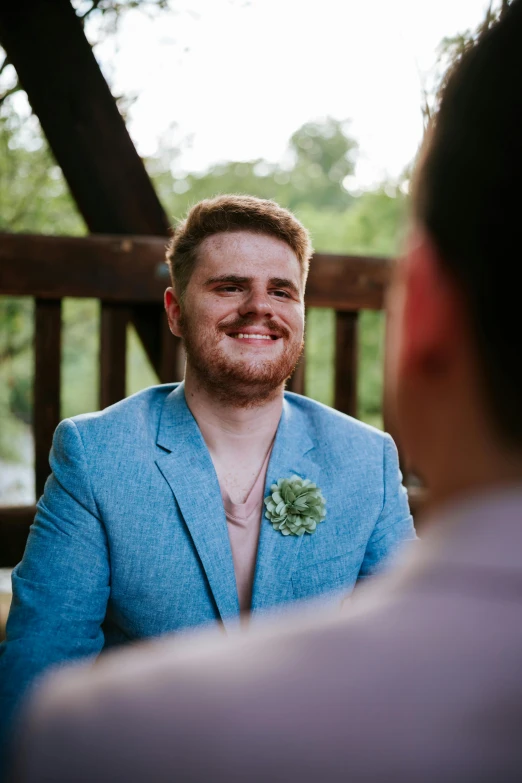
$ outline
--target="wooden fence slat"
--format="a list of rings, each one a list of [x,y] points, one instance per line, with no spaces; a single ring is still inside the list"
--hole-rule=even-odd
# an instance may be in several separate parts
[[[102,301],[101,306],[100,333],[100,373],[99,402],[102,409],[124,398],[126,390],[126,359],[127,327],[130,316],[130,309],[124,305],[109,303]]]
[[[133,144],[115,100],[95,58],[92,47],[86,37],[81,19],[68,0],[4,0],[0,5],[0,39],[9,61],[13,65],[79,209],[90,231],[98,233],[169,235],[169,221],[161,205],[144,165]],[[156,370],[154,343],[146,342],[149,335],[148,322],[152,316],[159,323],[162,313],[162,307],[158,304],[144,313],[139,306],[134,307],[132,315],[137,332]]]
[[[335,315],[336,328],[335,349],[335,359],[334,408],[353,417],[357,416],[357,386],[358,364],[358,312],[343,312],[337,311]]]
[[[34,347],[34,405],[33,424],[35,455],[35,485],[37,498],[42,494],[45,481],[50,472],[48,459],[54,431],[60,420],[60,378],[61,356],[61,300],[47,300],[35,299]]]
[[[303,395],[305,394],[306,370],[306,347],[305,347],[294,372],[287,383],[286,388],[289,391]],[[308,307],[305,307],[305,321],[307,320],[308,314]]]
[[[184,376],[184,362],[185,364],[184,352],[181,339],[173,335],[170,331],[166,315],[165,315],[162,323],[161,344],[160,379],[162,383],[168,383],[182,380]]]
[[[385,325],[384,348],[384,365],[383,370],[384,376],[382,406],[383,422],[384,430],[391,435],[399,449],[400,456],[401,452],[399,445],[398,433],[395,418],[387,388],[387,379],[389,374],[388,365],[392,358],[391,341],[391,335],[393,328],[392,320],[393,318],[392,312],[388,306],[385,309]],[[402,470],[405,465],[401,465]]]
[[[306,355],[304,351],[294,372],[287,383],[286,387],[288,391],[304,395],[305,391]]]

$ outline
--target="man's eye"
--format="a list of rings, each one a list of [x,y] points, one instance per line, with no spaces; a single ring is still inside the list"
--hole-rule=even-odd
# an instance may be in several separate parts
[[[289,298],[289,296],[290,296],[288,292],[284,290],[274,290],[271,294],[279,298]]]
[[[235,285],[226,285],[228,286],[223,286],[218,289],[220,292],[224,292],[228,293],[228,292],[232,293],[236,292],[240,290],[239,286]]]

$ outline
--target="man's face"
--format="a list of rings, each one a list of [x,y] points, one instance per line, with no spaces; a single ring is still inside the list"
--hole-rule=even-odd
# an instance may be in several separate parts
[[[291,373],[302,351],[304,327],[304,307],[300,265],[294,252],[286,243],[273,237],[244,231],[215,234],[204,240],[199,249],[197,261],[178,315],[167,304],[171,326],[184,339],[188,365],[207,389],[232,404],[249,405],[269,398]]]

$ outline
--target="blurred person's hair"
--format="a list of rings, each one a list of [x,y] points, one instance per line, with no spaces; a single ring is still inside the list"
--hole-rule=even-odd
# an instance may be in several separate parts
[[[245,195],[223,195],[210,199],[205,199],[191,208],[185,219],[178,224],[167,249],[167,259],[173,286],[182,301],[197,260],[199,247],[206,238],[219,233],[241,231],[246,231],[274,237],[286,243],[295,252],[301,268],[303,287],[306,281],[312,250],[309,232],[292,213],[272,201]]]
[[[522,246],[522,0],[515,0],[501,17],[463,56],[450,75],[443,90],[440,107],[430,126],[421,152],[413,187],[413,210],[417,224],[425,228],[437,248],[444,269],[457,281],[465,298],[474,331],[487,402],[498,433],[512,446],[522,447],[522,427],[521,296],[519,265]]]

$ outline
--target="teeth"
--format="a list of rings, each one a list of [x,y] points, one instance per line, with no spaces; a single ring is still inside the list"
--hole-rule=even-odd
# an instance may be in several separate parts
[[[248,334],[240,333],[234,336],[238,339],[260,339],[271,340],[271,339],[270,335],[254,334]]]

